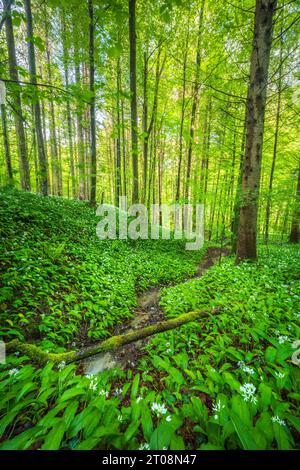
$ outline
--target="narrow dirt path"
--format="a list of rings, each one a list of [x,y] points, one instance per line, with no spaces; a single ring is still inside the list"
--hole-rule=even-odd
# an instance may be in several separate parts
[[[138,361],[144,354],[143,349],[149,340],[149,338],[147,338],[125,346],[114,353],[106,353],[98,355],[86,360],[83,364],[84,372],[88,374],[101,372],[101,371],[118,366],[124,369],[134,367]],[[160,287],[156,287],[150,289],[137,297],[138,306],[133,311],[134,317],[125,324],[116,328],[113,335],[122,334],[129,331],[151,325],[166,319],[163,310],[159,305]],[[170,284],[169,287],[187,282],[192,279],[201,277],[207,270],[217,262],[220,262],[222,256],[230,255],[230,248],[225,248],[209,247],[207,251],[198,267],[196,274],[185,281],[175,284]]]

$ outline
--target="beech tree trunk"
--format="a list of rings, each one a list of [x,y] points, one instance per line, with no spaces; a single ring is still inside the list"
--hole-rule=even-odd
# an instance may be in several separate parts
[[[85,165],[84,150],[83,131],[83,127],[82,123],[83,117],[82,105],[79,103],[77,107],[76,114],[77,139],[78,143],[77,149],[78,155],[79,184],[79,191],[78,195],[81,200],[85,198]],[[76,84],[79,88],[81,85],[81,78],[79,58],[77,57],[75,64],[75,76]]]
[[[4,104],[1,104],[1,115],[2,125],[3,139],[5,154],[5,158],[7,173],[9,185],[13,183],[13,175],[11,159],[10,148],[7,129],[6,109]]]
[[[50,132],[51,163],[52,175],[52,193],[61,196],[62,194],[62,177],[60,173],[60,165],[59,163],[58,152],[57,133],[56,128],[55,109],[53,95],[53,91],[51,88],[50,91],[49,103],[50,109],[50,124],[49,128]],[[48,81],[48,83],[52,84],[51,60],[51,56],[49,40],[49,35],[47,19],[45,21],[46,50]]]
[[[199,192],[200,196],[199,199],[201,203],[205,204],[206,195],[207,189],[208,177],[209,157],[210,141],[211,119],[211,96],[209,96],[207,105],[205,113],[205,119],[203,141],[203,153],[201,163],[200,185]]]
[[[136,23],[135,16],[136,0],[129,0],[129,34],[130,56],[130,90],[131,96],[130,100],[131,110],[131,128],[132,162],[133,182],[132,203],[139,203],[139,191],[138,168],[138,133],[137,110],[137,102],[136,79]]]
[[[296,196],[295,206],[292,217],[292,223],[290,235],[289,240],[292,243],[298,243],[300,240],[300,230],[299,226],[300,218],[300,162],[299,160],[298,174]]]
[[[125,128],[124,107],[124,99],[122,96],[121,105],[121,109],[122,129],[122,160],[123,180],[123,195],[127,196],[127,164],[126,160],[127,156],[126,147]],[[121,80],[121,73],[120,76],[120,90],[122,89]]]
[[[90,103],[90,133],[91,140],[90,144],[91,152],[91,163],[90,186],[90,202],[94,207],[96,204],[96,139],[96,127],[95,104],[95,84],[94,86],[95,78],[94,51],[94,17],[93,0],[88,0],[89,22],[89,67],[90,89],[91,96]]]
[[[189,200],[190,183],[192,162],[192,154],[194,142],[195,123],[199,97],[199,92],[200,84],[199,80],[201,60],[201,44],[203,23],[203,19],[205,0],[202,0],[200,12],[199,17],[199,22],[198,37],[196,59],[196,66],[194,82],[193,90],[192,103],[191,119],[190,123],[189,140],[188,150],[187,165],[186,175],[185,190],[185,201],[188,202]]]
[[[33,39],[34,36],[31,7],[31,0],[24,0],[25,11],[26,17],[27,27],[28,47],[28,58],[30,79],[31,83],[35,84],[35,89],[36,93],[34,105],[35,125],[36,132],[37,138],[37,145],[39,161],[39,171],[40,191],[42,195],[48,195],[48,174],[47,163],[44,145],[42,130],[41,115],[39,98],[36,83],[36,70],[35,49]]]
[[[121,170],[121,132],[120,109],[120,101],[121,83],[120,85],[121,77],[120,58],[118,58],[117,63],[117,92],[116,103],[117,125],[116,151],[115,168],[115,180],[116,192],[115,203],[118,208],[119,205],[119,197],[122,191]]]
[[[253,42],[250,71],[250,81],[248,89],[246,120],[246,147],[243,168],[242,191],[242,198],[240,210],[236,260],[237,263],[245,259],[257,259],[256,244],[258,203],[262,154],[266,98],[268,77],[269,61],[272,42],[273,17],[276,6],[277,0],[256,0],[256,5]]]
[[[23,120],[21,98],[17,83],[14,86],[12,94],[17,141],[20,172],[21,178],[21,186],[23,190],[31,190],[30,179],[30,174],[27,151],[26,140]],[[14,35],[11,13],[11,0],[3,0],[3,5],[7,15],[5,20],[6,38],[8,53],[8,58],[10,79],[15,82],[19,81],[19,76],[17,66],[16,53]]]
[[[147,194],[148,162],[148,153],[149,139],[151,135],[157,111],[158,101],[159,82],[164,66],[166,58],[164,58],[161,67],[160,65],[161,47],[159,46],[156,65],[155,81],[153,103],[150,121],[148,126],[148,110],[147,95],[147,91],[144,90],[144,107],[143,126],[144,130],[143,153],[144,166],[143,183],[143,191],[142,204],[146,201]],[[144,73],[144,80],[147,88],[147,74]],[[147,71],[148,64],[146,60],[145,67]]]
[[[148,150],[149,136],[147,135],[148,131],[148,89],[147,91],[148,83],[148,62],[149,60],[148,51],[146,50],[143,55],[144,64],[143,65],[144,69],[143,70],[143,184],[142,199],[142,203],[144,203],[146,199],[147,188],[148,168]]]
[[[280,55],[280,62],[278,72],[279,77],[278,80],[278,95],[276,113],[276,118],[274,138],[273,154],[270,174],[268,191],[266,207],[265,234],[265,242],[268,243],[269,239],[269,228],[271,209],[271,201],[273,186],[273,182],[277,153],[278,139],[279,127],[280,113],[281,103],[282,81],[282,42],[281,40]]]
[[[239,217],[241,201],[242,182],[243,176],[243,171],[244,157],[245,147],[246,125],[246,117],[245,117],[243,133],[242,138],[240,155],[239,162],[239,170],[234,202],[232,223],[231,224],[231,229],[232,233],[231,240],[231,250],[232,254],[236,254],[239,222]]]
[[[188,55],[189,37],[189,24],[188,24],[186,41],[183,59],[182,72],[182,83],[183,81],[182,90],[182,94],[181,113],[180,124],[179,147],[179,152],[178,165],[176,183],[176,195],[175,200],[178,202],[180,198],[180,189],[181,171],[183,156],[183,134],[185,117],[186,103],[186,82],[187,60]]]
[[[76,196],[75,165],[74,164],[74,151],[72,131],[72,124],[70,103],[67,98],[66,108],[67,120],[67,126],[69,149],[69,164],[71,181],[72,191],[72,197],[75,198]],[[66,41],[66,19],[64,11],[62,17],[62,35],[63,43],[62,41],[63,49],[63,59],[64,71],[65,85],[68,90],[69,84],[69,64],[68,66],[69,60],[68,53]]]

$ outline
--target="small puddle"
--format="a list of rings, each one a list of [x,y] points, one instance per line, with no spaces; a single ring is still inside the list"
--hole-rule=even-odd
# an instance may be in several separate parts
[[[119,366],[114,357],[111,353],[107,352],[108,353],[101,353],[94,356],[90,358],[88,358],[83,361],[83,366],[85,376],[86,375],[90,375],[88,374],[94,375],[104,371],[104,370],[111,369],[115,367]]]

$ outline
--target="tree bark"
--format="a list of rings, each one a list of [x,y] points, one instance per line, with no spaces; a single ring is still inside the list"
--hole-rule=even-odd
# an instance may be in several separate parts
[[[183,81],[182,89],[182,93],[181,114],[180,123],[179,146],[179,153],[177,174],[176,183],[176,194],[175,199],[177,203],[180,198],[180,191],[181,189],[180,185],[181,175],[181,171],[183,156],[183,134],[185,118],[186,100],[186,81],[187,59],[188,55],[189,35],[189,25],[188,23],[186,41],[183,59],[182,72],[182,83]]]
[[[243,173],[244,155],[245,149],[246,127],[246,114],[245,116],[244,125],[241,144],[241,148],[239,162],[239,170],[237,182],[234,202],[232,223],[231,224],[231,230],[232,234],[231,239],[231,250],[232,254],[236,254],[239,222],[239,219],[241,200],[242,183],[243,177]]]
[[[122,160],[123,180],[123,195],[127,197],[127,164],[126,160],[127,156],[126,147],[125,128],[124,107],[124,98],[122,98],[121,103],[121,109],[122,129]],[[120,76],[120,89],[122,89],[121,80],[121,73]]]
[[[258,203],[262,154],[265,110],[269,63],[270,54],[272,42],[273,18],[277,0],[256,0],[256,5],[253,42],[250,71],[250,80],[248,89],[247,104],[246,129],[246,147],[243,167],[242,198],[240,210],[236,260],[237,263],[245,259],[257,259],[256,244]]]
[[[94,53],[94,15],[93,0],[88,0],[89,22],[89,67],[90,89],[91,96],[90,103],[90,118],[91,148],[91,163],[90,186],[90,202],[94,207],[96,204],[96,174],[97,170],[96,165],[96,127],[95,104],[95,76]]]
[[[60,173],[60,167],[58,155],[57,134],[56,128],[55,109],[53,95],[53,91],[54,90],[50,89],[49,106],[50,104],[50,124],[49,128],[50,132],[51,159],[52,179],[52,193],[61,196],[62,194],[62,177]],[[47,12],[45,12],[45,25],[46,47],[47,66],[48,80],[49,83],[52,84],[51,57],[47,17]]]
[[[82,105],[79,103],[77,107],[76,114],[76,119],[77,135],[78,145],[77,149],[78,155],[79,182],[79,199],[85,199],[85,163],[84,152],[83,129],[82,120],[83,118]],[[80,65],[78,57],[75,63],[75,76],[76,84],[79,88],[81,85],[81,80]]]
[[[117,123],[117,128],[116,151],[115,174],[116,195],[115,199],[115,203],[118,208],[119,205],[119,198],[121,194],[122,189],[121,180],[121,133],[120,110],[120,91],[121,83],[120,85],[121,77],[120,60],[118,57],[117,66],[117,97],[116,101]]]
[[[7,124],[6,113],[5,104],[1,104],[1,115],[2,125],[3,139],[5,154],[6,169],[7,169],[8,182],[9,184],[13,184],[13,175],[11,159],[10,147],[9,142],[7,128]]]
[[[48,171],[42,131],[40,105],[36,83],[36,65],[35,54],[33,25],[31,7],[31,0],[24,0],[27,27],[28,49],[28,57],[30,80],[35,86],[35,91],[36,93],[34,105],[35,125],[37,140],[37,144],[39,160],[39,171],[40,191],[42,195],[48,195]]]
[[[146,50],[143,55],[144,62],[143,67],[144,67],[143,74],[143,186],[142,199],[142,203],[144,203],[146,199],[147,188],[148,158],[148,150],[149,136],[147,135],[148,131],[148,89],[147,91],[148,83],[148,62],[149,60],[148,51]]]
[[[132,203],[139,203],[139,190],[138,167],[138,133],[137,110],[137,101],[136,78],[136,20],[135,16],[136,4],[136,0],[129,0],[129,34],[130,56],[130,90],[131,96],[130,100],[131,110],[131,130],[132,162],[133,182]]]
[[[192,100],[192,106],[190,126],[189,137],[188,153],[187,162],[186,179],[185,186],[185,201],[188,202],[189,201],[190,181],[191,176],[192,156],[193,147],[194,143],[195,123],[198,104],[199,96],[200,83],[199,82],[200,69],[201,61],[201,49],[202,37],[203,21],[205,0],[202,0],[200,12],[199,16],[198,39],[197,43],[196,64],[194,83],[193,89]]]
[[[295,207],[293,212],[291,230],[289,240],[292,243],[298,243],[300,240],[300,230],[299,226],[300,218],[300,162],[299,160],[298,175],[297,183],[296,196]]]
[[[211,96],[208,96],[207,103],[205,111],[204,126],[203,133],[202,154],[200,171],[199,188],[195,188],[196,202],[204,203],[204,210],[207,191],[208,176],[209,160],[210,140],[211,122],[212,115],[211,108],[212,108],[211,101]],[[198,175],[197,177],[197,186],[198,184]]]
[[[280,52],[280,56],[279,60],[280,60],[278,72],[279,77],[278,80],[278,95],[276,113],[276,121],[275,126],[274,141],[273,154],[270,174],[268,191],[266,209],[265,232],[265,242],[268,243],[269,239],[269,227],[271,208],[271,201],[275,168],[277,154],[278,138],[279,129],[280,113],[281,102],[282,82],[282,50],[283,46],[281,40]],[[282,35],[282,29],[281,32]]]
[[[24,126],[22,112],[22,108],[20,92],[17,83],[16,83],[12,92],[14,113],[17,141],[20,172],[22,189],[30,191],[31,187],[30,182],[30,174]],[[17,66],[15,43],[14,36],[13,25],[11,15],[11,0],[3,0],[3,5],[6,12],[5,29],[6,27],[6,38],[8,53],[8,58],[10,79],[15,82],[19,81],[19,76]]]
[[[32,127],[31,131],[32,139],[32,148],[34,164],[35,174],[35,192],[38,193],[39,191],[39,180],[38,161],[37,151],[36,138],[36,133],[34,119],[32,121]],[[32,116],[34,116],[34,107],[32,104]],[[43,113],[42,115],[42,122],[43,120]],[[50,189],[48,185],[48,190]]]
[[[66,106],[67,122],[67,126],[69,149],[69,164],[71,181],[72,191],[72,197],[75,198],[76,196],[75,165],[74,164],[74,149],[73,145],[72,124],[70,103],[67,98]],[[66,40],[66,22],[65,11],[62,14],[62,34],[63,56],[64,75],[65,81],[65,85],[68,90],[69,84],[69,64],[68,66],[69,61]]]
[[[158,97],[159,83],[162,72],[165,65],[166,55],[161,66],[160,65],[161,47],[159,46],[156,65],[155,80],[153,102],[151,116],[150,121],[148,126],[148,111],[147,94],[147,90],[144,90],[144,107],[143,126],[144,130],[143,149],[144,170],[143,179],[143,192],[142,203],[146,202],[147,190],[148,156],[148,150],[149,138],[151,135],[157,111],[158,101]],[[147,74],[144,73],[144,86],[147,85]],[[145,65],[147,71],[147,64],[148,58]]]

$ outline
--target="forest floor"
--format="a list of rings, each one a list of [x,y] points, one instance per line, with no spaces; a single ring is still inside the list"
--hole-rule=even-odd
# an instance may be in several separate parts
[[[210,316],[154,336],[142,344],[129,346],[117,353],[117,365],[94,375],[75,365],[49,363],[37,368],[27,357],[17,353],[9,355],[0,367],[0,449],[251,449],[294,449],[300,447],[300,422],[299,418],[300,380],[299,367],[293,359],[300,336],[300,246],[285,244],[258,247],[259,259],[257,263],[243,263],[237,266],[227,250],[206,245],[198,252],[186,252],[183,240],[99,241],[95,234],[97,219],[94,212],[86,203],[53,197],[43,197],[12,190],[2,190],[0,194],[0,266],[1,272],[0,301],[1,338],[6,342],[15,338],[25,342],[33,342],[49,352],[62,352],[98,342],[117,332],[158,321],[163,318],[170,319],[191,311],[219,311]]]
[[[116,327],[112,335],[123,334],[132,330],[152,325],[167,319],[166,318],[163,309],[160,305],[159,300],[161,288],[167,287],[165,286],[155,287],[150,289],[137,296],[137,307],[133,308],[134,317],[123,324]],[[96,357],[86,360],[83,368],[89,373],[101,372],[104,368],[121,367],[122,369],[131,368],[137,364],[144,354],[144,349],[149,341],[149,337],[122,347],[112,353],[106,353],[100,354]],[[230,248],[224,247],[208,247],[202,259],[197,268],[197,273],[190,278],[199,278],[211,267],[216,263],[221,263],[222,256],[230,255]],[[175,286],[171,282],[168,287]]]

